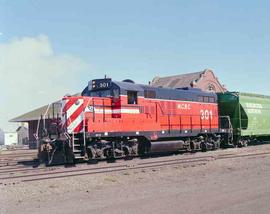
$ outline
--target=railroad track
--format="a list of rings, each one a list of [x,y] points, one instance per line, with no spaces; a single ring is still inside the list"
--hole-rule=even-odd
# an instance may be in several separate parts
[[[0,174],[7,173],[8,173],[8,171],[12,172],[16,171],[17,170],[29,169],[33,169],[33,166],[26,166],[17,164],[15,165],[10,165],[4,166],[0,166]],[[14,171],[12,171],[13,169]]]
[[[34,163],[36,159],[32,158],[34,157],[30,157],[27,159],[11,160],[0,161],[0,170],[1,170],[8,167],[19,167],[24,165],[22,164],[29,162],[27,163],[31,162]]]
[[[0,177],[2,173],[3,174],[9,173],[13,174],[18,172],[25,173],[33,171],[34,172],[35,170],[35,172],[39,170],[42,171],[49,171],[53,168],[56,168],[61,169],[61,167],[49,167],[37,168],[37,160],[34,160],[33,163],[35,163],[36,167],[27,166],[23,166],[18,164],[12,165],[3,166],[1,167],[0,165]],[[189,160],[194,158],[198,159],[202,157],[190,157],[192,158],[186,157],[181,157],[181,160]],[[203,156],[203,158],[213,158],[212,154],[207,156]],[[153,161],[151,162],[146,162],[149,163],[158,163],[161,161]],[[124,160],[119,159],[116,161],[120,162]],[[78,165],[85,164],[85,162],[84,162],[83,162]],[[232,155],[230,154],[225,154],[225,156],[228,155]],[[163,156],[156,156],[159,157],[165,157]],[[142,165],[146,163],[141,163]],[[165,161],[162,162],[166,162],[166,159]],[[153,159],[155,159],[154,157]],[[98,168],[100,168],[99,166]]]
[[[14,159],[24,157],[36,157],[37,155],[37,153],[29,153],[27,154],[0,154],[0,160],[10,159]]]
[[[124,161],[120,161],[120,163],[113,165],[109,164],[109,166],[100,166],[94,167],[93,165],[89,167],[89,165],[87,166],[83,166],[79,168],[73,168],[71,171],[69,168],[57,167],[53,167],[33,168],[28,168],[16,169],[18,168],[4,170],[0,171],[0,180],[3,179],[29,177],[33,175],[25,175],[11,176],[1,177],[1,175],[7,173],[11,173],[13,174],[17,172],[24,173],[31,171],[35,172],[39,170],[42,171],[48,171],[46,172],[38,173],[33,176],[40,176],[54,174],[61,174],[66,173],[81,172],[91,170],[100,170],[113,168],[124,167],[130,167],[134,165],[144,165],[155,164],[166,163],[174,161],[188,161],[199,160],[203,159],[204,160],[207,158],[213,158],[213,156],[205,156],[203,157],[202,157],[180,158],[175,160],[167,160],[151,161],[136,163],[132,165],[125,163],[121,163]],[[57,169],[59,171],[54,171]]]
[[[197,158],[199,159],[189,160],[175,160],[159,161],[156,163],[139,163],[134,165],[120,164],[122,165],[110,166],[97,167],[89,168],[77,169],[69,170],[53,171],[41,173],[14,176],[0,177],[0,181],[3,180],[10,180],[10,179],[14,181],[18,179],[22,182],[27,182],[43,180],[72,177],[79,176],[95,174],[99,174],[112,172],[116,172],[128,170],[133,169],[144,169],[164,166],[180,164],[197,163],[201,162],[200,163],[209,161],[209,159],[205,158]]]
[[[24,153],[8,154],[4,154],[0,153],[0,170],[4,168],[12,166],[14,167],[18,166],[19,168],[20,163],[29,161],[37,158],[37,152],[26,152],[28,153]]]
[[[89,175],[117,172],[129,170],[158,168],[159,167],[178,165],[203,165],[210,161],[226,159],[244,158],[251,157],[266,156],[270,155],[270,152],[259,152],[261,153],[239,154],[227,154],[209,155],[198,157],[187,157],[175,158],[164,160],[158,160],[148,159],[137,162],[132,164],[126,163],[123,164],[123,160],[119,163],[115,163],[115,165],[110,164],[105,166],[82,165],[77,168],[65,168],[61,167],[57,168],[50,168],[20,169],[8,170],[0,172],[0,183],[5,182],[30,182],[71,177]],[[5,173],[9,173],[8,177]]]

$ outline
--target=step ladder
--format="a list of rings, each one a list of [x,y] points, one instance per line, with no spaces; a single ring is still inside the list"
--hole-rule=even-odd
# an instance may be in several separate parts
[[[85,126],[86,128],[85,119],[85,112],[83,112],[83,134],[76,134],[72,133],[72,146],[73,150],[74,158],[78,160],[78,159],[82,159],[81,160],[85,158],[86,150],[86,133]],[[79,137],[80,136],[82,137]]]
[[[75,160],[76,159],[84,159],[84,153],[85,155],[84,148],[83,144],[82,139],[81,139],[77,136],[73,134],[72,135],[72,147]]]

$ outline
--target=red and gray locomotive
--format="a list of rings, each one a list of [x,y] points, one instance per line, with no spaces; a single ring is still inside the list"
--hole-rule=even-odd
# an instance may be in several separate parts
[[[108,78],[91,80],[80,96],[65,96],[62,100],[62,107],[61,118],[46,128],[45,134],[39,141],[39,155],[42,160],[48,163],[70,163],[76,160],[95,160],[139,156],[158,152],[181,151],[211,150],[230,144],[232,131],[229,117],[220,117],[218,109],[217,94],[209,92],[204,92],[199,89],[189,88],[174,89],[155,87],[148,85],[136,84],[130,80],[119,82]]]

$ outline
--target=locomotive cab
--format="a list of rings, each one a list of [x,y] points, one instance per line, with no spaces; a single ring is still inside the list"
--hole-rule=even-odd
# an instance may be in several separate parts
[[[82,95],[82,96],[86,96],[91,97],[95,99],[102,98],[110,98],[111,100],[111,105],[112,117],[115,118],[121,118],[121,113],[127,112],[129,110],[121,110],[121,107],[126,107],[124,108],[132,109],[132,106],[138,106],[140,101],[139,97],[143,97],[143,90],[140,86],[135,84],[133,81],[129,80],[125,80],[122,82],[113,81],[108,78],[104,78],[106,79],[97,79],[90,81],[87,87],[83,90]]]

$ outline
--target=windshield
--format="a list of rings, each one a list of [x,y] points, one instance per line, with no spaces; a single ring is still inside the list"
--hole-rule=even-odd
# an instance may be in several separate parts
[[[111,97],[111,90],[99,90],[95,91],[90,91],[90,96],[93,97]]]

